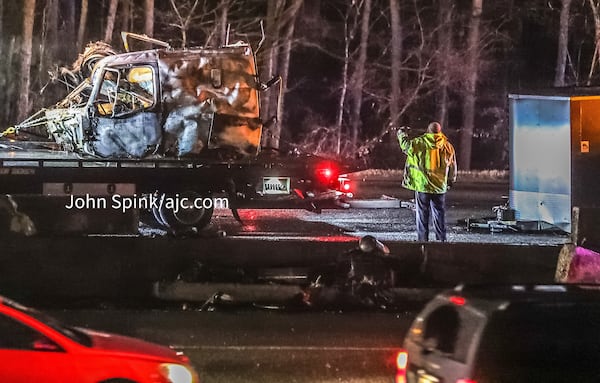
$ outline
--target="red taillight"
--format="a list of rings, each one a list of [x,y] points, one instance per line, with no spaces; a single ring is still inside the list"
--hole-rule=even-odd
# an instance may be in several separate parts
[[[478,383],[474,380],[470,379],[460,379],[455,382],[457,383]]]
[[[450,302],[454,304],[459,306],[463,306],[466,302],[466,300],[464,297],[456,296],[451,296],[449,299]],[[463,383],[467,383],[469,382],[465,382]]]
[[[396,376],[396,383],[406,383],[406,371],[408,364],[408,352],[405,350],[400,350],[396,356],[396,369],[397,367]]]
[[[317,166],[316,171],[315,170],[317,181],[322,183],[328,185],[334,181],[336,181],[338,176],[338,169],[333,163],[329,162],[323,162]]]
[[[318,168],[316,172],[319,179],[319,180],[324,181],[328,181],[332,180],[334,171],[330,168]]]
[[[350,193],[352,188],[351,189],[351,184],[349,179],[343,176],[339,176],[341,177],[338,177],[339,184],[339,188],[338,190],[345,193]]]

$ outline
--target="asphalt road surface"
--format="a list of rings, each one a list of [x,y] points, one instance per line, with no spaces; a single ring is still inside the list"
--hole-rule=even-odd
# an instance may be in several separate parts
[[[191,311],[57,311],[50,313],[71,324],[134,336],[152,341],[170,345],[185,352],[199,372],[202,383],[240,383],[244,382],[271,383],[291,382],[308,383],[350,382],[355,383],[389,383],[394,381],[394,358],[415,312],[382,313],[378,312],[299,312],[291,313],[258,309],[254,310],[205,312]]]
[[[414,211],[409,208],[393,208],[388,206],[395,205],[400,206],[399,201],[409,202],[414,198],[412,192],[402,189],[399,180],[357,182],[356,199],[366,208],[352,208],[344,210],[325,209],[319,214],[303,210],[240,210],[241,224],[235,220],[229,210],[216,210],[212,224],[214,230],[219,230],[233,237],[243,236],[266,240],[292,238],[308,238],[329,241],[334,237],[359,237],[370,234],[384,241],[416,241],[414,218]],[[463,182],[447,193],[447,214],[448,242],[559,245],[565,243],[568,237],[565,233],[549,232],[532,232],[526,233],[507,230],[492,233],[489,229],[467,230],[466,220],[492,218],[496,215],[491,208],[504,204],[508,193],[508,184],[504,182]],[[434,236],[432,231],[429,236],[433,240]]]
[[[394,382],[394,356],[401,345],[402,339],[418,308],[411,305],[393,312],[371,311],[287,311],[264,309],[231,309],[219,307],[213,312],[175,305],[171,310],[53,310],[53,314],[72,324],[134,336],[182,349],[191,358],[204,383],[271,382],[297,382],[328,383],[338,382],[365,383]],[[415,241],[413,210],[405,208],[326,210],[320,214],[299,210],[244,210],[240,212],[243,223],[236,222],[229,211],[216,211],[212,230],[229,238],[241,237],[251,240],[278,241],[302,238],[320,240],[325,248],[328,242],[353,241],[364,234],[371,234],[384,241]],[[465,218],[480,218],[493,215],[491,208],[502,203],[509,187],[504,183],[460,184],[448,194],[448,211],[449,241],[454,242],[529,244],[562,244],[569,238],[564,234],[549,234],[497,233],[468,231],[464,222]],[[390,201],[393,197],[409,202],[411,194],[401,189],[398,182],[358,185],[357,196],[362,199]]]

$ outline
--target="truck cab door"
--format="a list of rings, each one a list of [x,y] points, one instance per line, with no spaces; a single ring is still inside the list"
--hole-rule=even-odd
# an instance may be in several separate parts
[[[160,142],[162,138],[157,105],[158,95],[157,77],[154,68],[149,65],[140,65],[117,68],[105,68],[99,79],[100,83],[95,94],[92,104],[91,115],[93,140],[92,145],[96,154],[105,157],[142,157],[146,154],[153,151]]]

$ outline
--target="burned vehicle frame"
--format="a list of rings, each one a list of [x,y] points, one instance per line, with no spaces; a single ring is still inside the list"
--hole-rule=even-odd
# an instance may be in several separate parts
[[[315,211],[325,208],[348,207],[340,200],[351,195],[348,179],[340,176],[345,170],[339,162],[307,154],[285,155],[275,151],[260,149],[264,125],[260,115],[260,94],[278,81],[276,77],[265,84],[260,82],[252,48],[244,43],[214,48],[172,49],[165,43],[150,39],[163,47],[157,49],[102,55],[90,53],[94,65],[91,74],[79,83],[71,83],[75,88],[53,107],[41,110],[13,128],[6,130],[0,145],[0,193],[36,195],[45,198],[67,198],[73,195],[128,193],[162,198],[179,194],[192,198],[226,197],[235,217],[239,220],[238,208],[303,208]],[[169,208],[153,208],[152,215],[158,224],[172,232],[202,229],[211,221],[212,208],[189,207],[176,212]],[[125,49],[131,34],[124,34]],[[86,68],[92,65],[83,59]]]

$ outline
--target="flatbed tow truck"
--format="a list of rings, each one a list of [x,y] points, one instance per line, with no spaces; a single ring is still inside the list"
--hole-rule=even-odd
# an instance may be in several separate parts
[[[43,109],[21,123],[0,132],[0,214],[4,207],[11,230],[29,234],[36,232],[114,233],[135,232],[141,212],[146,212],[158,225],[175,234],[201,230],[209,224],[215,207],[229,208],[239,221],[238,208],[303,208],[318,212],[324,208],[349,207],[342,199],[352,196],[348,179],[343,176],[344,169],[337,161],[307,154],[281,154],[278,150],[260,147],[263,132],[277,117],[261,120],[259,94],[278,84],[278,76],[263,84],[259,79],[253,49],[247,44],[241,43],[215,48],[173,49],[163,42],[140,35],[122,33],[126,53],[99,54],[92,45],[79,59],[78,73],[68,72],[73,90],[53,107]],[[162,46],[158,49],[129,52],[129,39],[133,38]],[[24,225],[15,223],[15,219],[30,220]]]

